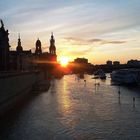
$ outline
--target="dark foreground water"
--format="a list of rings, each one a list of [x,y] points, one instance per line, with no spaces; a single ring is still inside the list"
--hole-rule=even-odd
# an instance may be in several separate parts
[[[103,139],[108,140],[140,140],[140,87],[121,87],[121,94],[119,99],[118,90],[118,86],[110,86],[110,78],[104,81],[91,79],[93,76],[86,76],[86,85],[83,79],[79,80],[75,79],[75,75],[71,75],[69,76],[65,76],[60,80],[53,80],[50,87],[49,91],[39,94],[31,94],[31,97],[26,101],[19,103],[19,105],[3,118],[1,119],[0,124],[0,140],[65,140],[99,140]],[[100,82],[100,86],[94,86],[95,82]],[[133,102],[133,96],[136,100],[134,106]]]

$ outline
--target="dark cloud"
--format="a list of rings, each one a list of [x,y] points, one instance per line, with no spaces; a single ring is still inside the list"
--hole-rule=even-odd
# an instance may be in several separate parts
[[[114,44],[122,44],[128,42],[126,41],[111,41],[107,43]]]
[[[112,40],[114,41],[110,40],[98,39],[99,38],[91,39],[87,40],[78,38],[71,37],[68,37],[64,39],[69,42],[73,45],[88,45],[96,43],[98,43],[102,45],[103,44],[122,44],[127,42],[128,41],[124,41],[114,40],[116,41]]]
[[[100,39],[91,39],[87,41],[92,43],[96,42],[102,42],[104,40]]]

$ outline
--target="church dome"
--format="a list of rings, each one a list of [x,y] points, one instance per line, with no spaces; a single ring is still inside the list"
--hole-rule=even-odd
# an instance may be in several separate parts
[[[41,46],[41,41],[38,39],[36,42],[36,46]]]

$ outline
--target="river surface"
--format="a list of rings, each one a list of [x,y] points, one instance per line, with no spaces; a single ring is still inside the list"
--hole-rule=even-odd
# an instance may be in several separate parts
[[[4,119],[1,120],[0,133],[0,139],[3,140],[140,140],[140,87],[120,87],[120,98],[118,93],[119,87],[110,84],[110,77],[103,81],[92,79],[92,76],[86,75],[85,77],[86,81],[85,83],[84,79],[78,80],[75,75],[65,75],[62,79],[58,80],[51,80],[51,86],[49,91],[38,94],[31,93],[32,97],[31,97],[24,102],[19,104],[11,113],[7,114]],[[133,97],[135,97],[135,103],[133,103]],[[95,83],[100,83],[100,84],[95,86]]]

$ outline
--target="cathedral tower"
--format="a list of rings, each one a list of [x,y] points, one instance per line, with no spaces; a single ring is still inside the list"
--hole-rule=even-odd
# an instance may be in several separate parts
[[[55,40],[53,34],[54,33],[52,33],[50,41],[50,45],[49,50],[50,54],[56,54],[56,53]]]
[[[41,43],[42,42],[38,39],[36,42],[36,47],[35,54],[38,55],[42,54]]]
[[[16,50],[19,54],[20,53],[24,50],[23,49],[21,45],[20,33],[19,35],[18,42]]]

